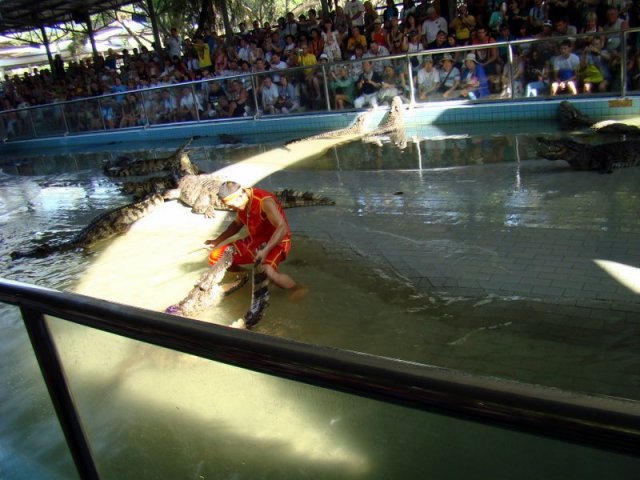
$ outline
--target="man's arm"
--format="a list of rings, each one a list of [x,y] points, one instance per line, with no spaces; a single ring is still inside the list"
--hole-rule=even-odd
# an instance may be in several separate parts
[[[203,243],[208,246],[212,249],[219,247],[222,243],[240,231],[244,225],[237,217],[227,228],[224,232],[214,239],[207,240]]]
[[[288,226],[283,216],[278,209],[275,202],[272,198],[267,198],[262,203],[262,209],[270,223],[275,227],[275,230],[271,237],[265,246],[256,252],[255,261],[262,261],[269,255],[270,251],[282,241],[288,232]]]

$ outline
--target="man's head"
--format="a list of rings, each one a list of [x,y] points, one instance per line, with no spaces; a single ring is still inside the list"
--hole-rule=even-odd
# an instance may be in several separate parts
[[[241,185],[236,182],[228,181],[222,184],[218,192],[218,196],[222,203],[235,210],[242,210],[248,201],[248,197]]]

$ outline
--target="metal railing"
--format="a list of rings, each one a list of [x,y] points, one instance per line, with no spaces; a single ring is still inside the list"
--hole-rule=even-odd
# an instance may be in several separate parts
[[[398,92],[411,104],[416,104],[416,60],[419,64],[425,55],[459,54],[463,52],[496,49],[502,52],[503,69],[510,72],[506,77],[509,83],[500,94],[495,93],[472,102],[492,101],[499,102],[516,100],[524,94],[516,94],[514,74],[518,69],[516,52],[544,45],[554,50],[565,39],[580,43],[597,36],[605,39],[616,38],[620,43],[618,71],[613,73],[611,84],[618,86],[608,91],[607,95],[625,97],[628,91],[627,48],[631,35],[638,35],[640,27],[614,33],[595,33],[522,40],[423,51],[418,53],[364,58],[346,62],[322,63],[311,66],[234,75],[138,90],[127,91],[21,109],[0,111],[0,139],[7,141],[108,131],[115,129],[146,128],[189,122],[195,123],[225,121],[238,117],[259,119],[271,111],[271,105],[264,105],[259,91],[265,76],[286,77],[295,85],[292,106],[285,109],[273,108],[274,115],[287,115],[298,113],[320,113],[336,110],[336,73],[340,67],[346,67],[351,76],[357,75],[365,60],[373,62],[374,70],[380,71],[387,65],[393,66],[397,75],[405,79],[398,83]],[[219,87],[234,102],[243,104],[230,116],[222,115],[220,107],[208,101]],[[238,102],[242,88],[247,98]],[[430,102],[443,100],[436,97],[426,100]],[[238,92],[234,83],[242,87]]]
[[[0,279],[0,302],[19,306],[36,355],[77,468],[83,478],[98,478],[96,467],[64,374],[59,354],[45,318],[49,315],[114,334],[230,365],[320,387],[426,411],[513,429],[638,457],[640,453],[640,404],[622,399],[581,395],[549,388],[493,378],[475,376],[452,370],[326,347],[318,346],[168,315],[7,280]]]

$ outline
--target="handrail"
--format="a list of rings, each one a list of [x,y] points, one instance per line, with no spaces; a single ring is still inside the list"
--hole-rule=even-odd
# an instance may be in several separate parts
[[[491,377],[476,376],[453,370],[323,346],[319,346],[169,315],[0,278],[0,302],[20,306],[23,311],[35,311],[122,336],[239,367],[321,387],[427,411],[514,429],[552,438],[640,457],[640,403],[626,399],[578,394],[557,389]]]
[[[444,48],[435,50],[429,49],[414,53],[405,53],[379,57],[365,57],[361,59],[297,67],[278,70],[278,74],[293,74],[310,69],[320,69],[324,79],[323,91],[325,103],[325,110],[319,110],[314,112],[331,111],[331,105],[329,95],[327,77],[327,69],[333,69],[342,65],[349,65],[367,60],[375,62],[384,62],[404,60],[410,70],[410,59],[436,54],[463,52],[471,50],[477,50],[499,48],[507,48],[509,61],[505,68],[512,68],[513,48],[549,42],[560,42],[566,39],[572,40],[596,37],[603,37],[608,38],[616,35],[620,35],[621,61],[620,77],[621,85],[619,96],[623,98],[627,95],[626,83],[627,79],[627,44],[626,40],[628,34],[640,32],[640,28],[631,28],[614,32],[598,32],[561,36],[554,36],[542,39],[532,38],[498,42],[489,44],[470,45]],[[64,108],[88,102],[96,102],[100,103],[107,99],[129,94],[146,95],[157,91],[182,87],[190,87],[193,94],[197,86],[214,82],[222,82],[237,79],[249,79],[253,86],[252,99],[257,106],[259,102],[255,79],[260,76],[272,74],[271,69],[263,72],[236,73],[232,75],[181,83],[165,85],[143,89],[133,90],[46,104],[19,109],[0,111],[0,119],[7,114],[28,114],[34,136],[20,137],[15,140],[25,140],[39,137],[34,124],[32,112],[47,108],[60,108],[65,128],[64,136],[70,134],[69,124]],[[229,121],[229,118],[213,119],[201,119],[198,114],[197,120],[182,121],[177,123],[194,123]],[[409,75],[410,94],[411,104],[415,103],[413,75]],[[76,133],[81,134],[93,132],[107,131],[105,127],[102,112],[100,112],[103,126],[102,130],[86,130]],[[145,128],[154,127],[147,117],[146,111],[143,109],[146,120]],[[494,101],[507,101],[513,98],[513,85],[511,85],[512,98],[500,99],[490,99]],[[258,120],[261,116],[257,110],[254,115]],[[486,101],[486,99],[472,100],[476,103]],[[600,94],[593,92],[590,96],[596,96]],[[275,114],[268,117],[278,116],[284,114]],[[509,76],[513,83],[513,75]],[[536,100],[531,97],[527,100]],[[6,141],[12,141],[7,137]]]

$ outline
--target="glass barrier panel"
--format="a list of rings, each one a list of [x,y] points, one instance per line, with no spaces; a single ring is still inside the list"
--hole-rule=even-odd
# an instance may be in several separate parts
[[[3,360],[0,366],[0,414],[2,421],[0,432],[0,477],[8,479],[36,478],[40,479],[53,478],[76,479],[78,475],[52,404],[18,308],[10,305],[0,304],[0,338],[0,356]]]
[[[640,468],[639,459],[393,405],[237,368],[141,343],[49,317],[49,323],[102,478],[258,478],[283,480],[305,478],[339,479],[428,478],[556,479],[564,478],[630,479]]]
[[[183,87],[179,86],[167,86],[158,90],[151,92],[151,98],[149,101],[153,103],[147,114],[150,125],[159,124],[167,124],[179,122],[179,111],[178,107],[181,96],[181,91]]]
[[[138,92],[128,91],[123,94],[122,99],[118,106],[120,111],[119,114],[118,128],[127,128],[147,125],[147,121],[142,94]]]
[[[69,133],[78,133],[92,131],[91,127],[97,123],[94,119],[96,115],[96,107],[99,106],[99,99],[82,99],[84,100],[75,101],[64,104],[64,116],[66,120]],[[97,119],[100,120],[100,115]]]
[[[54,105],[49,105],[39,106],[31,110],[31,112],[35,133],[37,137],[62,135],[66,133],[67,131],[62,105],[52,104]]]

